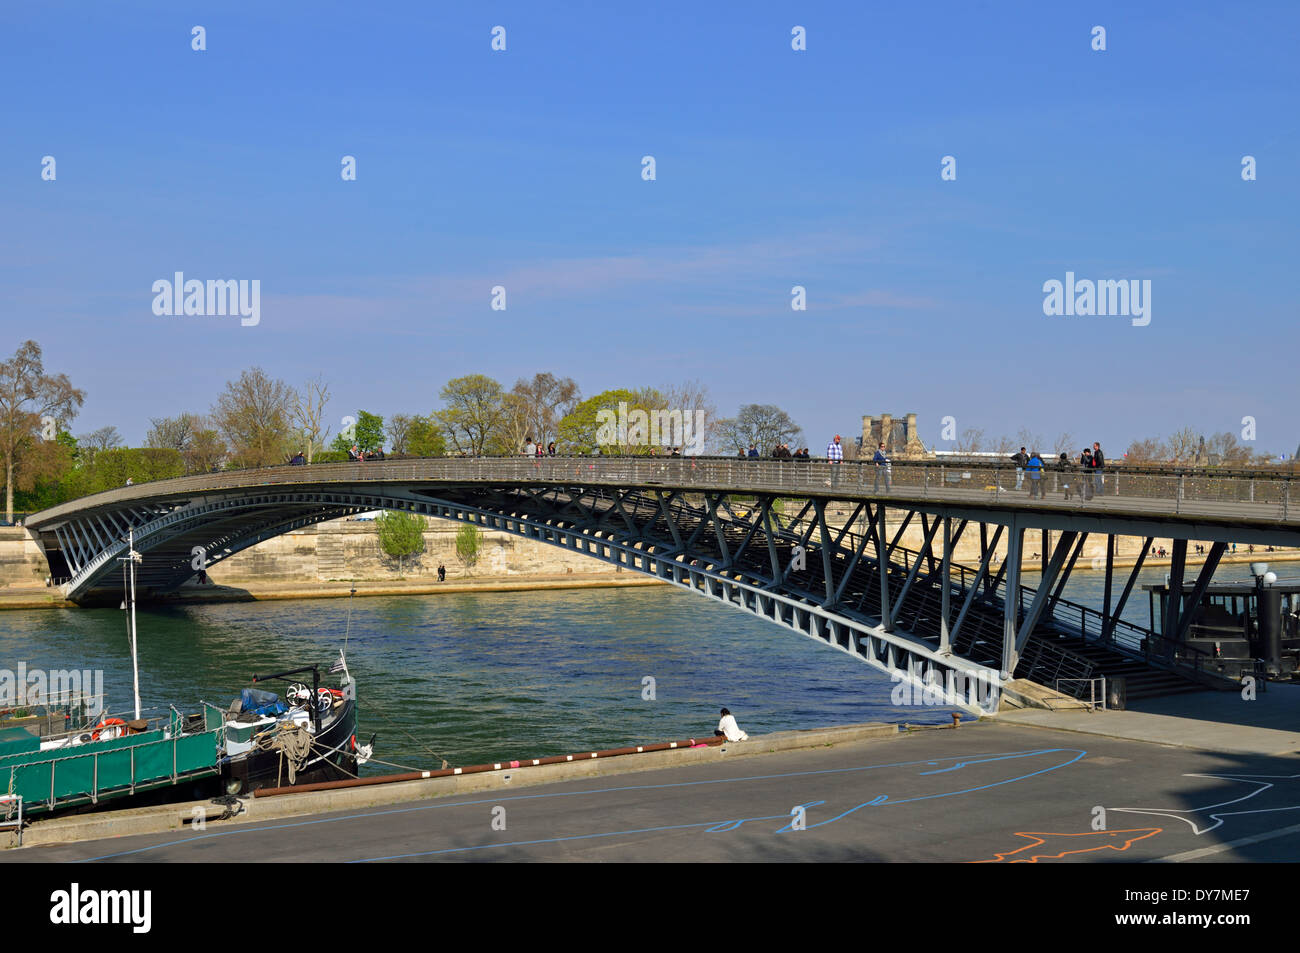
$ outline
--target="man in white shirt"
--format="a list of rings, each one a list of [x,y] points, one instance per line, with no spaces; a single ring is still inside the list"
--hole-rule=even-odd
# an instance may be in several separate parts
[[[720,722],[714,736],[724,737],[729,741],[736,742],[748,740],[748,735],[739,728],[736,720],[727,708],[722,708]]]

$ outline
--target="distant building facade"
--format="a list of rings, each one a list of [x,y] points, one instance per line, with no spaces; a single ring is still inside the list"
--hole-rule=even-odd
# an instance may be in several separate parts
[[[892,459],[917,459],[927,457],[930,453],[919,438],[916,413],[902,415],[882,414],[878,416],[863,415],[861,435],[857,441],[858,458],[869,460],[880,442],[884,441],[886,451]]]

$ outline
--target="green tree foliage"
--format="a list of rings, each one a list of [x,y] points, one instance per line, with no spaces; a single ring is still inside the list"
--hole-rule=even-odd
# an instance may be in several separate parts
[[[461,563],[469,570],[476,564],[479,558],[484,537],[480,530],[472,524],[462,524],[458,531],[455,543],[456,554]]]
[[[423,516],[403,511],[385,511],[376,521],[379,537],[380,546],[387,555],[398,560],[400,573],[406,558],[423,552],[425,547],[424,534],[427,522]]]
[[[623,389],[609,390],[582,401],[559,422],[557,446],[561,453],[589,454],[597,448],[602,455],[619,454],[647,454],[651,451],[649,431],[643,434],[636,433],[633,416],[638,410],[648,415],[666,407],[664,397],[652,388],[635,391]],[[626,433],[618,433],[618,420],[623,411],[629,425]]]
[[[55,475],[62,455],[52,439],[76,414],[84,402],[84,392],[73,388],[66,375],[45,374],[41,348],[35,341],[29,340],[20,346],[13,357],[0,363],[0,475],[5,482],[5,517],[12,522],[15,489],[33,489],[38,481],[46,480]]]
[[[420,457],[441,457],[445,455],[447,447],[445,439],[437,423],[431,416],[416,416],[411,419],[406,436],[405,452],[410,455]]]
[[[362,452],[370,453],[382,449],[385,439],[384,417],[358,409],[356,423],[351,429],[351,437],[346,430],[338,435],[331,445],[331,449],[346,452],[355,446]]]
[[[503,432],[505,410],[503,389],[498,381],[481,374],[473,374],[448,381],[439,394],[445,406],[433,415],[444,434],[448,443],[454,450],[476,456],[494,452],[508,452],[504,446],[508,439]]]

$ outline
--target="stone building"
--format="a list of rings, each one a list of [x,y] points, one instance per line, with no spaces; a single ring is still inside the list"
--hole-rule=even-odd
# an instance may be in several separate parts
[[[862,416],[862,432],[857,442],[860,459],[870,459],[878,443],[883,440],[887,453],[894,459],[915,459],[927,456],[928,451],[919,438],[916,413],[910,413],[897,417],[887,413],[877,417],[868,415]]]

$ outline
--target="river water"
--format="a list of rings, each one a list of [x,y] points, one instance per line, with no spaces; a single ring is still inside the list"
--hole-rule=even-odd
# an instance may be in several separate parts
[[[376,758],[408,767],[462,765],[710,735],[724,705],[750,733],[875,721],[937,723],[949,721],[949,708],[891,705],[892,680],[849,655],[738,611],[671,587],[357,598],[350,608],[345,598],[143,608],[138,613],[142,704],[194,711],[201,700],[226,707],[253,676],[319,662],[326,672],[348,636],[347,660],[360,688],[360,742],[377,733]],[[108,708],[123,713],[131,702],[130,662],[122,611],[113,609],[0,611],[0,668],[102,670]],[[1079,570],[1064,595],[1100,608],[1103,574]],[[1147,622],[1147,594],[1136,588],[1124,616],[1140,625]],[[1144,571],[1142,582],[1162,582],[1166,569]],[[1226,567],[1219,578],[1245,578],[1245,567]],[[376,763],[366,773],[393,770]]]

